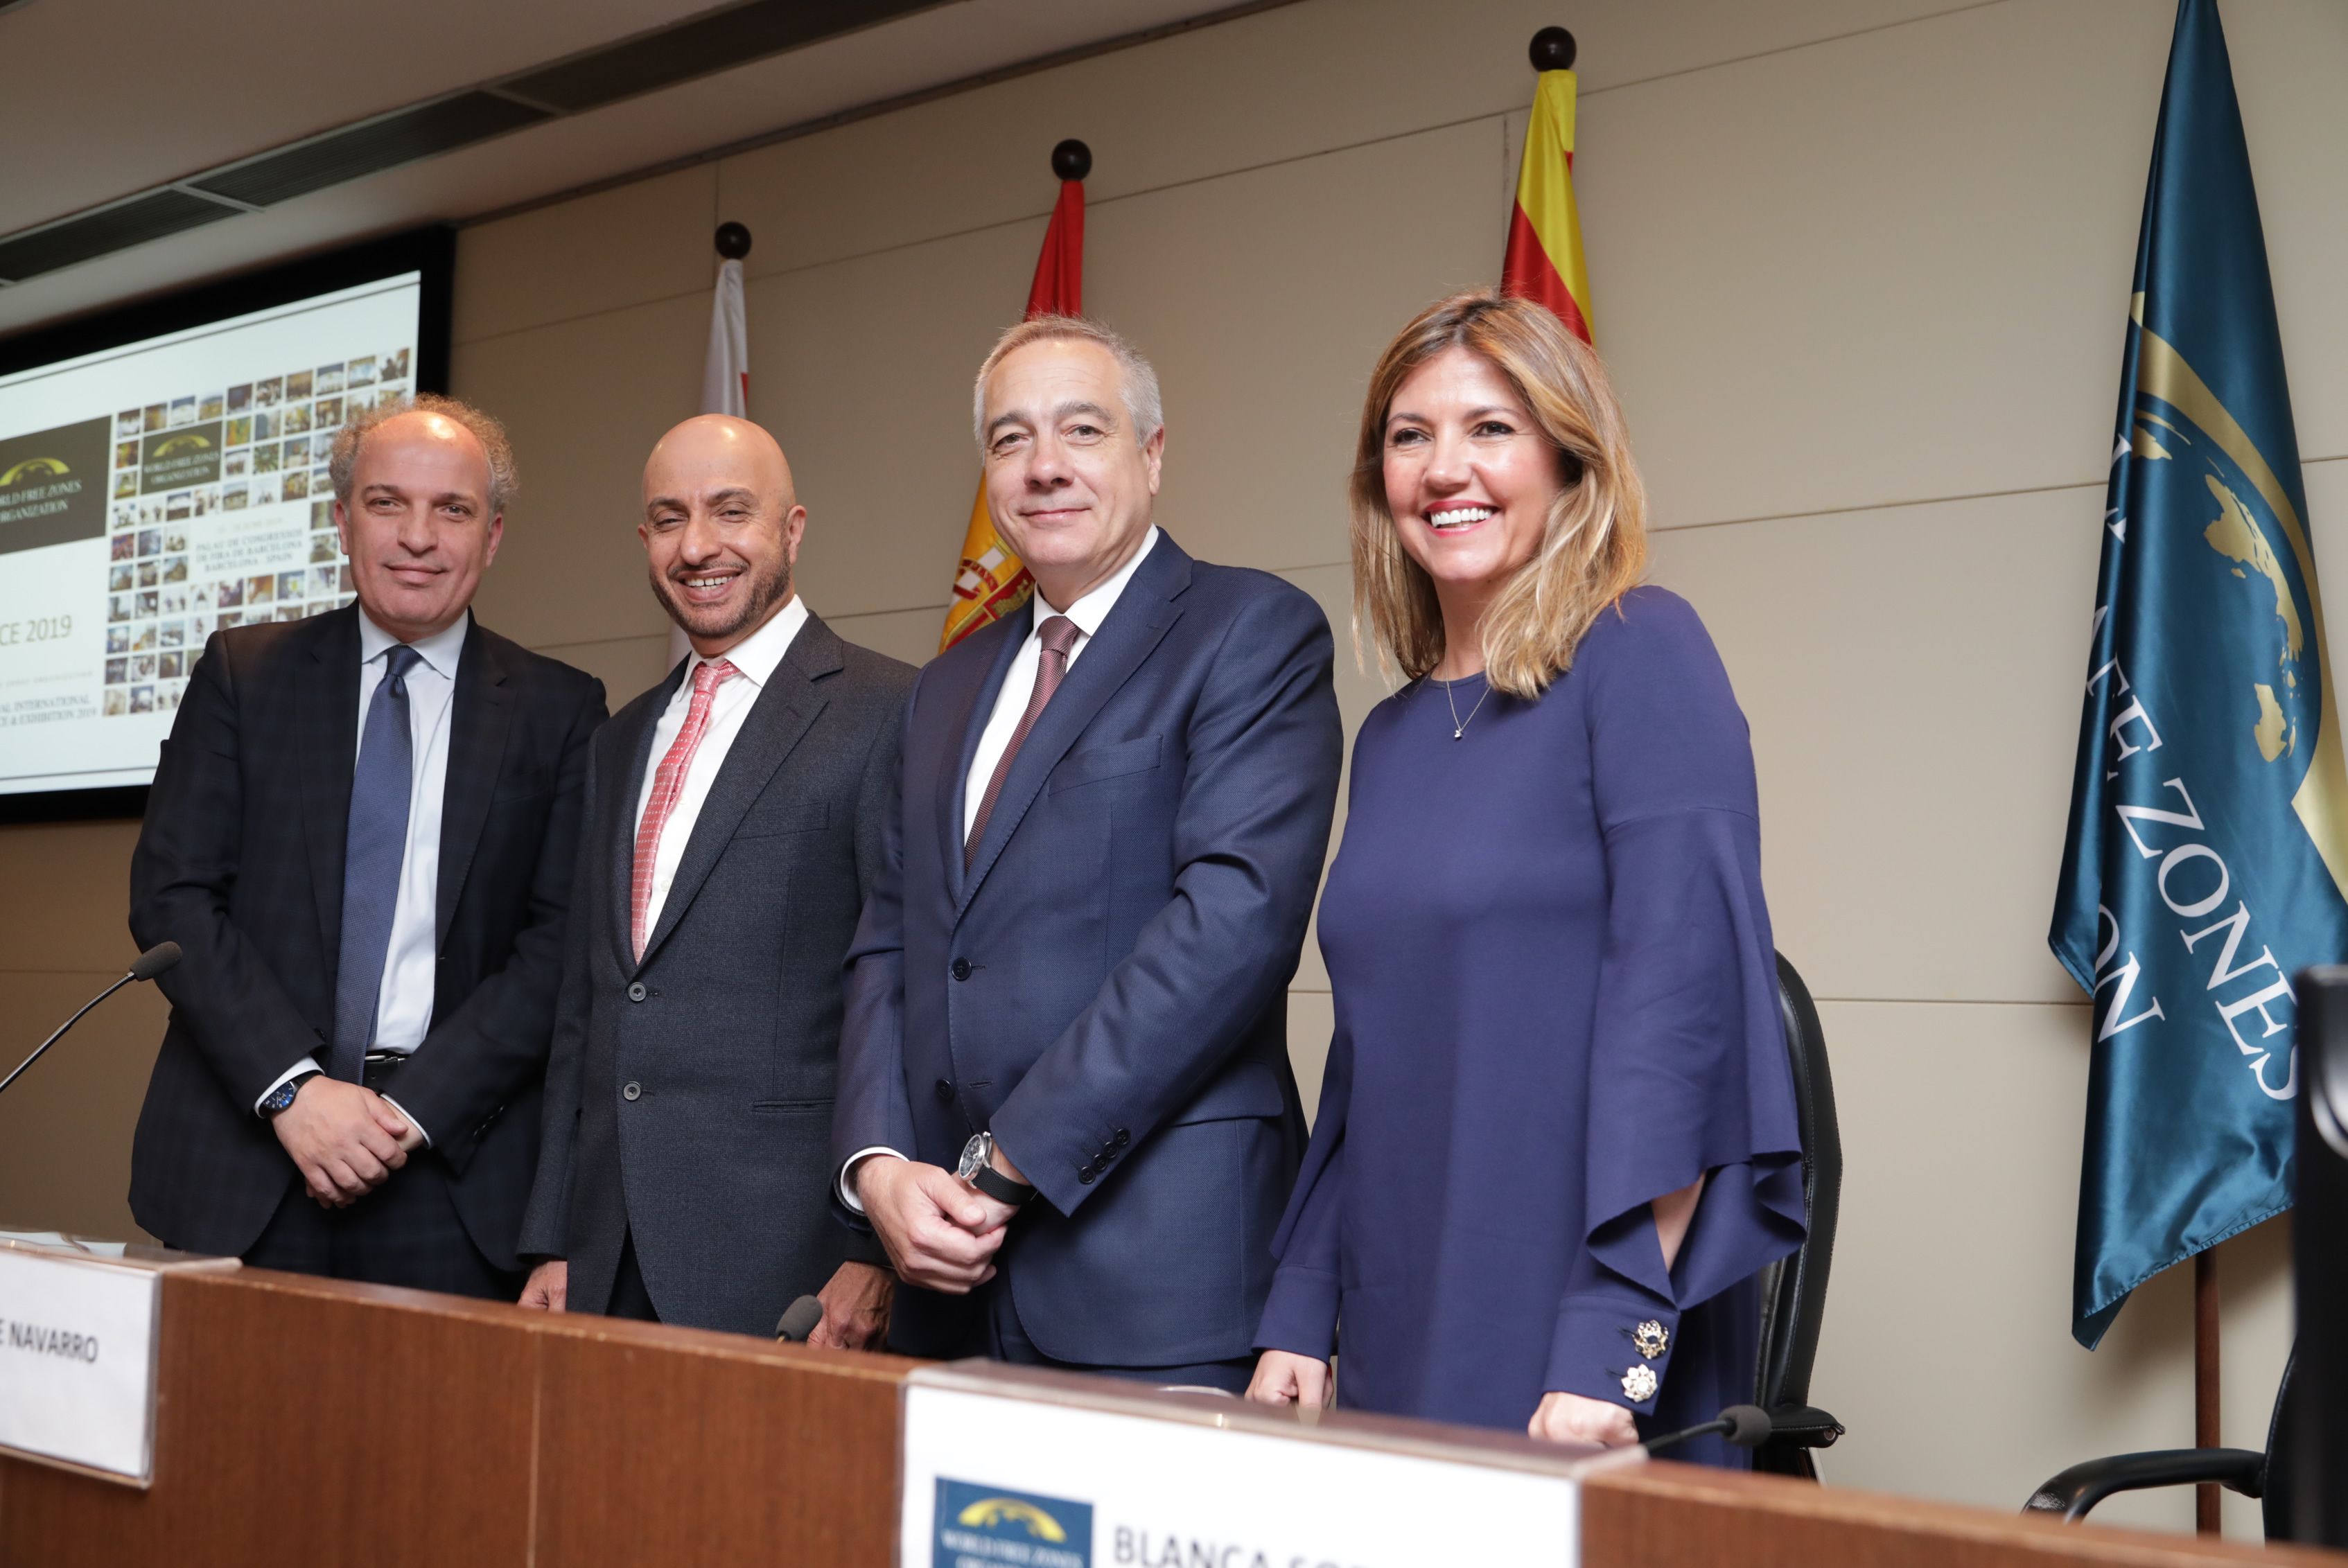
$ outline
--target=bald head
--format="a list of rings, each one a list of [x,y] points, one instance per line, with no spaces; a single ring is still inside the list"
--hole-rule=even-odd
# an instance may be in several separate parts
[[[806,518],[785,454],[768,432],[747,420],[707,414],[681,423],[661,437],[647,460],[643,477],[644,520],[639,526],[654,591],[701,654],[713,659],[767,622],[792,597],[792,572]]]

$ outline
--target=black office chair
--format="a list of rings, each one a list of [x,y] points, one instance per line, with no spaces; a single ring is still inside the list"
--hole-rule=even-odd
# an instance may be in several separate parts
[[[2280,1384],[2265,1451],[2218,1448],[2143,1451],[2099,1459],[2070,1467],[2043,1484],[2024,1504],[2024,1513],[2057,1513],[2067,1522],[2080,1522],[2099,1503],[2122,1491],[2212,1482],[2260,1501],[2266,1540],[2274,1543],[2291,1541],[2293,1499],[2290,1483],[2294,1401],[2295,1348]]]
[[[1820,1331],[1838,1219],[1842,1162],[1833,1089],[1821,1027],[1814,1002],[1801,977],[1782,955],[1776,956],[1779,998],[1795,1085],[1801,1144],[1807,1237],[1801,1248],[1762,1272],[1761,1352],[1755,1401],[1771,1415],[1772,1437],[1753,1454],[1756,1471],[1818,1480],[1812,1450],[1833,1445],[1845,1430],[1828,1412],[1808,1405],[1809,1388]]]

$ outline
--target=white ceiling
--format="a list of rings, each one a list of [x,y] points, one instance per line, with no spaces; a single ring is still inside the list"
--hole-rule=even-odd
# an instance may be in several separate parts
[[[157,5],[154,0],[37,0],[0,15],[0,59],[17,61],[0,97],[0,235],[26,228],[360,118],[553,60],[710,9],[709,0],[223,0],[199,5]],[[950,0],[930,11],[345,184],[0,290],[0,334],[340,243],[428,221],[461,220],[879,101],[1225,8],[1231,0]]]

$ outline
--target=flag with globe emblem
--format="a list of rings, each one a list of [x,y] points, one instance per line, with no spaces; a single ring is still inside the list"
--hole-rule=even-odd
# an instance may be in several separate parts
[[[2073,1334],[2092,1348],[2137,1284],[2289,1206],[2296,1065],[2292,978],[2301,968],[2348,959],[2348,785],[2281,348],[2251,171],[2216,0],[2181,0],[2158,121],[2135,272],[2069,826],[2050,939],[2055,955],[2092,999],[2088,1111],[2077,1230]]]

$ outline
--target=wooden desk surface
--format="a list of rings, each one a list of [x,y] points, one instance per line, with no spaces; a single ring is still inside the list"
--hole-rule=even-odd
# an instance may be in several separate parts
[[[757,1563],[803,1568],[885,1568],[893,1562],[900,1382],[916,1361],[765,1343],[698,1330],[534,1312],[416,1292],[247,1270],[166,1276],[154,1485],[145,1492],[26,1462],[0,1460],[0,1568],[108,1568],[147,1563],[226,1568],[268,1563],[594,1568],[603,1564]],[[1584,1562],[1594,1568],[1735,1563],[1740,1568],[1814,1568],[1822,1563],[1937,1568],[2036,1568],[2059,1564],[2347,1563],[2333,1553],[2077,1527],[1976,1510],[1657,1462],[1592,1477],[1583,1486]]]

